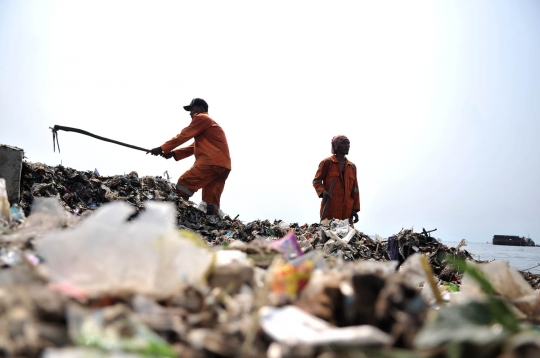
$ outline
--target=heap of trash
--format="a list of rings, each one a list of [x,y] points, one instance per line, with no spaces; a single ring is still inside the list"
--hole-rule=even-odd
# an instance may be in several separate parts
[[[504,261],[476,261],[462,246],[448,247],[427,232],[404,229],[388,238],[370,237],[340,220],[328,220],[312,225],[263,220],[246,223],[226,215],[207,215],[198,206],[175,195],[174,184],[162,177],[140,177],[134,172],[121,176],[105,177],[91,171],[82,172],[60,166],[24,163],[20,202],[10,206],[0,187],[0,316],[0,355],[8,357],[295,357],[540,357],[540,299],[538,275],[514,270]]]

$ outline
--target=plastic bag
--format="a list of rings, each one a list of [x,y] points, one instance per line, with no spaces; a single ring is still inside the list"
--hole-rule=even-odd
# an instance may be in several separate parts
[[[516,306],[522,312],[528,316],[540,317],[540,296],[516,270],[510,267],[508,261],[494,261],[489,263],[483,263],[479,264],[470,262],[469,265],[473,265],[481,271],[489,281],[497,293]],[[461,287],[462,299],[467,300],[476,298],[483,295],[482,291],[477,282],[466,273],[463,277]]]
[[[216,257],[213,265],[212,272],[208,280],[208,284],[212,287],[220,287],[233,294],[239,292],[240,288],[243,284],[247,284],[253,287],[254,271],[252,261],[248,259],[247,253],[237,250],[221,250],[216,252]]]
[[[333,220],[325,225],[321,224],[324,227],[329,227],[324,229],[323,229],[327,237],[337,240],[342,240],[343,244],[347,244],[352,238],[356,234],[356,230],[349,224],[348,220]]]
[[[390,336],[376,327],[367,325],[338,328],[321,319],[309,314],[294,306],[287,306],[278,308],[265,306],[260,309],[260,324],[265,332],[278,342],[292,345],[296,344],[319,345],[331,344],[333,343],[352,344],[360,346],[379,346],[389,344],[392,340]]]
[[[303,253],[300,247],[299,247],[297,239],[293,231],[289,231],[286,236],[281,239],[271,242],[269,246],[276,249],[281,252],[284,256],[286,260],[290,260],[302,255]]]
[[[324,260],[320,251],[313,251],[309,253],[288,262],[278,262],[273,269],[272,274],[272,278],[271,289],[273,293],[280,294],[284,294],[293,297],[304,289],[308,283],[314,270],[325,265]]]
[[[66,226],[72,225],[76,220],[66,211],[56,198],[44,198],[36,197],[34,199],[31,213],[28,218],[24,220],[22,224],[18,227],[16,231],[10,235],[0,236],[1,239],[11,242],[19,242],[24,243],[29,239],[39,237],[55,229]]]
[[[89,296],[132,294],[136,293],[164,297],[172,295],[184,286],[189,284],[196,285],[201,284],[215,256],[200,240],[196,234],[176,229],[174,222],[174,206],[169,203],[148,202],[145,210],[131,222],[126,222],[135,210],[125,202],[114,202],[103,206],[76,227],[58,232],[49,233],[36,242],[37,251],[44,257],[52,281],[58,285],[65,285],[85,292]]]
[[[21,222],[26,218],[24,212],[20,207],[18,204],[13,204],[10,210],[11,215],[13,220],[20,222]]]
[[[201,201],[198,206],[197,208],[203,212],[206,213],[207,209],[207,203],[205,201]]]

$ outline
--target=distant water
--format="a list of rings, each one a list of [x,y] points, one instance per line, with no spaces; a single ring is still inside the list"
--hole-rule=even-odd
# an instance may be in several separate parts
[[[495,245],[491,243],[487,243],[467,242],[467,246],[462,247],[461,250],[467,250],[476,259],[485,260],[508,261],[510,266],[518,270],[526,270],[532,273],[540,274],[540,266],[530,269],[532,267],[540,264],[540,247],[507,246]],[[443,244],[454,247],[460,243],[458,242],[449,242],[443,241]]]

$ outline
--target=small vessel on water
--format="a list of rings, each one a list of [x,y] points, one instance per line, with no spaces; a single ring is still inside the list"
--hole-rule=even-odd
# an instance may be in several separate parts
[[[536,246],[535,242],[532,239],[523,237],[516,236],[502,235],[494,235],[493,240],[493,245],[497,245],[520,246]]]

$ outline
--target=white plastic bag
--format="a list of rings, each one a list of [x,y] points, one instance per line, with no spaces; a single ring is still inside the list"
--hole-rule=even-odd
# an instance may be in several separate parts
[[[174,206],[169,203],[147,202],[145,211],[131,222],[127,222],[127,218],[134,213],[134,208],[123,202],[115,202],[104,205],[90,217],[71,229],[49,233],[36,242],[36,248],[43,256],[53,282],[83,291],[90,297],[103,295],[142,294],[164,297],[177,293],[184,285],[191,284],[196,285],[201,283],[212,262],[214,255],[204,244],[198,244],[195,234],[177,230],[174,224]]]
[[[520,311],[528,316],[540,317],[540,296],[521,275],[514,269],[510,267],[508,261],[494,261],[487,263],[475,263],[469,262],[466,264],[475,266],[482,272],[493,287],[496,292],[515,305]],[[462,279],[461,292],[464,300],[476,298],[484,294],[476,281],[467,274],[465,274]]]
[[[335,343],[352,344],[359,346],[380,346],[388,344],[391,340],[390,336],[376,327],[368,325],[344,327],[340,328],[333,326],[327,322],[312,315],[295,306],[273,307],[265,306],[260,309],[260,315],[259,322],[263,330],[276,341],[282,343],[292,345],[297,344],[322,345]]]
[[[33,200],[31,213],[27,219],[20,225],[14,233],[7,235],[0,235],[0,240],[2,240],[14,243],[16,242],[23,243],[32,238],[36,238],[46,234],[52,230],[62,227],[71,225],[76,221],[64,208],[59,202],[57,198],[45,198],[37,197]]]

